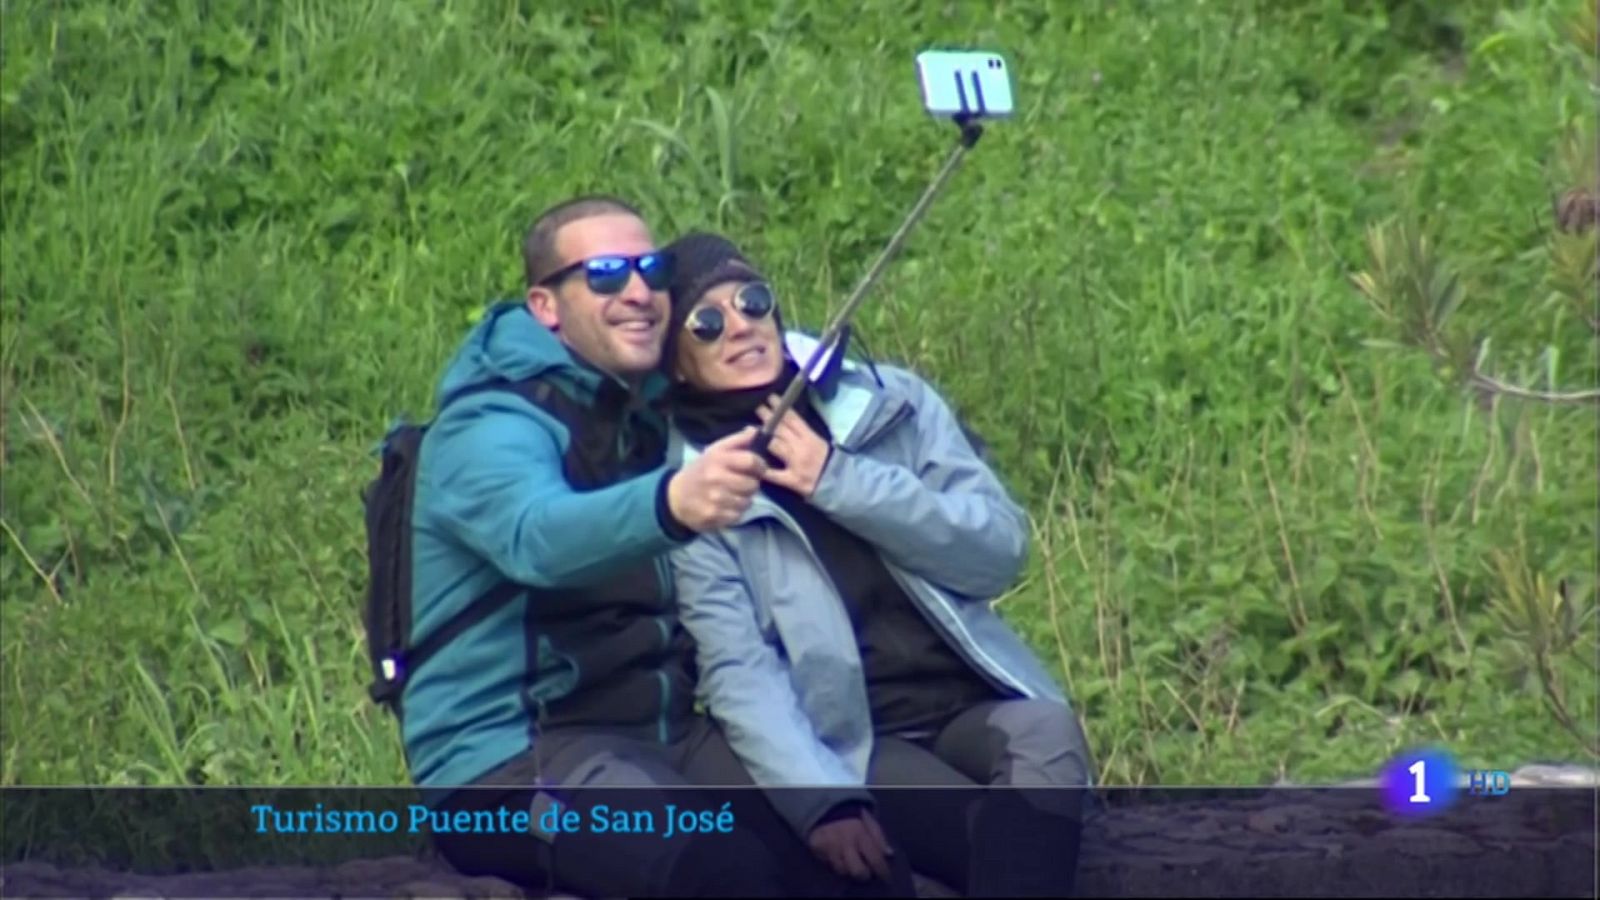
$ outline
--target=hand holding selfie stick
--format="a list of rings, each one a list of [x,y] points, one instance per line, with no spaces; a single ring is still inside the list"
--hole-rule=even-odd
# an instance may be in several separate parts
[[[894,234],[880,255],[820,337],[819,343],[798,375],[791,381],[774,410],[752,443],[752,450],[765,457],[780,420],[792,407],[806,387],[813,372],[838,340],[853,313],[885,269],[890,259],[897,253],[911,231],[967,153],[982,135],[983,127],[970,115],[963,114],[952,118],[961,130],[960,138],[936,176]]]

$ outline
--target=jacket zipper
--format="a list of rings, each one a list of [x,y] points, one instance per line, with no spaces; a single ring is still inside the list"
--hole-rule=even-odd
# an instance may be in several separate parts
[[[931,595],[931,600],[925,594],[922,598],[924,608],[931,602],[940,605],[954,621],[965,640],[954,641],[966,652],[982,657],[984,662],[979,664],[980,668],[987,668],[991,676],[997,673],[1002,681],[1025,697],[1033,697],[1036,693],[1028,688],[1023,682],[986,652],[971,634],[962,618],[945,599],[941,592],[923,579],[918,579],[926,584],[926,594]],[[886,566],[903,589],[915,596],[925,592],[908,583],[908,577],[901,574],[898,567],[885,560]],[[939,625],[936,617],[930,624]]]
[[[670,736],[668,718],[670,707],[671,686],[670,681],[664,669],[657,669],[656,673],[660,683],[661,695],[661,705],[658,715],[658,739],[660,743],[667,743]],[[661,597],[664,602],[670,602],[672,598],[665,556],[657,555],[653,561]],[[662,640],[661,650],[664,654],[671,647],[671,630],[666,620],[666,614],[655,617]]]

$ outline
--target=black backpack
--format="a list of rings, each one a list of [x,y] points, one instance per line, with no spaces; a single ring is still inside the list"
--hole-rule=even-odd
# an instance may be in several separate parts
[[[397,718],[401,716],[400,699],[409,678],[444,646],[524,593],[524,586],[507,581],[480,596],[418,643],[412,643],[412,512],[417,468],[423,439],[433,421],[422,423],[401,422],[386,435],[379,451],[381,471],[363,490],[369,575],[364,617],[372,679],[368,692],[373,701],[388,708]],[[491,381],[470,386],[446,398],[439,409],[460,398],[492,389],[513,392],[544,408],[555,390],[545,381],[533,379],[523,382]]]

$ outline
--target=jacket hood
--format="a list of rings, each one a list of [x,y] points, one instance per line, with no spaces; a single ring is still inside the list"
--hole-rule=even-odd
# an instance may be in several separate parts
[[[558,371],[564,380],[592,395],[606,379],[624,385],[623,381],[598,369],[572,352],[552,331],[536,320],[521,299],[496,302],[467,335],[445,367],[436,389],[436,402],[442,406],[451,395],[465,388],[493,379],[517,381]],[[645,384],[647,395],[659,392],[659,381],[653,375]]]

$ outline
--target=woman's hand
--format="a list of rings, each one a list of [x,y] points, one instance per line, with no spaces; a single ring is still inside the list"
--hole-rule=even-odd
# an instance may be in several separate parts
[[[867,881],[875,877],[889,882],[891,874],[888,858],[895,854],[874,816],[864,808],[854,814],[845,816],[815,827],[808,837],[808,843],[816,857],[840,875],[860,881]]]
[[[764,480],[792,491],[808,501],[812,496],[831,452],[831,446],[815,432],[800,414],[791,410],[782,419],[773,434],[768,450],[772,456],[783,464],[782,468],[769,466],[763,475]],[[778,395],[773,395],[756,411],[764,426],[769,420],[779,400]]]

